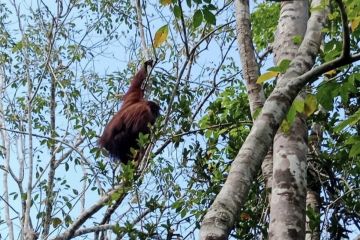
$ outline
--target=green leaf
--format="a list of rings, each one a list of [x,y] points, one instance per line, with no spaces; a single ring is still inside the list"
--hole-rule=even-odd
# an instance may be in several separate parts
[[[191,3],[191,0],[186,0],[187,5],[190,9],[192,5]]]
[[[204,9],[202,10],[204,18],[208,24],[215,25],[216,25],[216,18],[214,14],[208,10],[206,9]]]
[[[303,39],[301,35],[297,35],[293,37],[293,43],[296,45],[300,45]]]
[[[24,42],[20,41],[18,42],[13,46],[12,51],[15,52],[20,51],[23,47],[23,43]]]
[[[69,169],[69,165],[66,161],[65,166],[65,170],[68,171]]]
[[[348,126],[352,126],[356,124],[360,121],[360,109],[353,114],[354,115],[349,116],[349,118],[343,121],[334,128],[335,132],[339,132],[344,129],[344,128]]]
[[[209,3],[206,7],[206,9],[211,10],[217,10],[218,8],[214,5],[210,3],[212,1],[209,1]]]
[[[280,127],[281,129],[284,133],[288,133],[290,129],[290,125],[291,126],[287,120],[283,120],[283,121]]]
[[[304,100],[300,99],[295,99],[293,103],[294,109],[295,107],[296,112],[301,113],[303,113],[304,111],[305,106],[304,108],[305,103]]]
[[[354,157],[358,155],[360,155],[360,142],[359,142],[355,144],[354,144],[350,150],[349,155],[349,157]]]
[[[356,29],[357,29],[360,24],[360,16],[357,17],[351,21],[351,27],[353,33]]]
[[[296,116],[296,111],[297,113],[296,109],[295,104],[291,104],[293,105],[290,108],[288,114],[287,112],[286,120],[290,126],[291,126],[294,121]]]
[[[275,66],[268,69],[268,71],[270,71],[280,73],[285,73],[289,67],[289,66],[291,62],[290,60],[286,59],[282,60],[278,65],[279,66]]]
[[[278,74],[278,72],[270,71],[271,72],[267,72],[259,76],[259,77],[256,82],[256,83],[260,84],[273,78],[277,76]]]
[[[173,11],[176,18],[181,18],[182,13],[181,9],[179,5],[175,5]]]
[[[283,59],[278,66],[280,67],[281,73],[285,73],[289,67],[289,66],[291,62],[291,60],[287,59]]]
[[[311,94],[308,94],[305,99],[304,113],[305,113],[307,117],[308,117],[314,113],[316,111],[317,107],[317,100],[315,96]]]
[[[200,26],[203,20],[203,15],[201,10],[196,10],[196,11],[193,17],[193,27],[196,28]]]
[[[52,220],[52,224],[54,228],[58,227],[62,222],[60,218],[53,218]]]
[[[334,90],[335,92],[337,88],[338,87],[336,83],[330,82],[328,82],[319,87],[316,96],[318,102],[327,110],[332,110],[333,108],[333,98],[335,94],[333,94]]]
[[[257,118],[259,115],[262,109],[263,108],[257,108],[254,112],[253,116],[254,120],[257,119]]]
[[[168,25],[165,25],[160,28],[159,28],[155,34],[154,41],[154,46],[155,48],[159,47],[162,43],[166,41],[168,34]]]

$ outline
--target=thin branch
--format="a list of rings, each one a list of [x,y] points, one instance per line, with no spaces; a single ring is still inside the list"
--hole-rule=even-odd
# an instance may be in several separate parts
[[[0,199],[3,201],[4,201],[5,204],[9,207],[18,215],[19,215],[19,212],[13,207],[11,205],[6,199],[1,196],[0,195]]]
[[[318,77],[327,72],[335,69],[355,62],[360,60],[360,52],[355,54],[348,57],[346,55],[342,55],[336,59],[333,60],[329,62],[323,64],[307,72],[302,75],[291,80],[291,85],[294,86],[301,86],[307,83],[311,83],[317,80],[317,76]]]
[[[198,106],[194,112],[193,116],[191,117],[191,121],[189,122],[193,122],[195,118],[202,108],[203,106],[211,95],[214,93],[217,87],[222,81],[218,83],[216,83],[216,78],[227,56],[233,44],[236,40],[236,38],[234,38],[232,42],[231,42],[220,63],[218,67],[215,71],[215,73],[213,77],[213,81],[212,88],[207,95],[203,100]]]
[[[119,226],[118,225],[110,224],[103,224],[105,225],[100,225],[87,228],[80,229],[75,232],[73,236],[73,237],[77,237],[82,235],[94,232],[99,232],[101,231],[112,230]],[[136,224],[148,214],[153,211],[149,209],[147,209],[135,219],[131,222],[131,225],[135,225]],[[123,235],[125,234],[121,234],[121,238]]]
[[[122,192],[124,187],[123,184],[120,184],[116,186],[115,185],[114,189],[109,192],[104,196],[99,199],[96,203],[86,210],[81,213],[78,217],[66,231],[54,238],[54,240],[65,240],[69,239],[73,237],[75,233],[75,231],[79,229],[83,223],[91,217],[109,202],[112,198],[113,194],[117,194],[119,191]]]
[[[25,213],[23,217],[24,221],[23,222],[23,237],[32,239],[35,233],[33,232],[30,215],[30,211],[32,200],[32,191],[33,169],[33,144],[32,140],[33,136],[32,131],[32,100],[34,96],[32,91],[33,83],[30,77],[30,62],[28,52],[27,53],[28,41],[25,31],[22,25],[20,9],[20,6],[16,4],[16,0],[13,0],[12,3],[14,7],[16,14],[18,22],[18,26],[20,30],[22,39],[24,42],[24,49],[21,51],[24,57],[26,69],[25,70],[25,76],[27,83],[27,106],[28,136],[28,150],[29,154],[28,155],[29,159],[28,166],[29,171],[28,174],[26,198],[26,204]]]
[[[149,23],[148,15],[146,11],[146,8],[144,8],[144,10],[147,26],[148,33],[150,37],[151,44],[154,58],[156,59],[154,59],[155,63],[154,61],[154,67],[158,61],[158,59],[156,49],[154,43],[150,26],[150,21]]]
[[[2,146],[1,146],[4,157],[4,171],[2,179],[2,184],[3,190],[2,194],[4,197],[0,196],[1,199],[5,202],[4,211],[4,217],[6,221],[6,224],[8,228],[8,235],[10,240],[14,239],[13,223],[11,219],[10,214],[9,208],[10,208],[19,215],[19,214],[9,203],[9,184],[8,179],[9,171],[10,173],[16,181],[16,177],[12,172],[10,166],[10,141],[8,133],[5,131],[0,131],[0,135],[2,140]],[[5,83],[5,70],[3,65],[0,65],[0,122],[0,126],[5,125],[5,119],[3,103],[5,89],[3,87]]]
[[[48,236],[51,222],[51,216],[53,208],[54,194],[53,190],[54,186],[54,182],[56,166],[56,148],[54,143],[50,147],[50,155],[51,155],[48,175],[46,192],[45,207],[45,214],[43,220],[43,226],[42,237],[43,239]],[[57,79],[55,74],[51,70],[51,61],[49,61],[48,66],[44,68],[50,70],[51,75],[50,92],[50,133],[52,138],[56,138],[56,87]],[[55,23],[55,19],[53,19],[52,26],[48,34],[49,36],[48,40],[50,49],[53,41],[53,37],[57,38],[53,33]],[[57,4],[59,5],[61,1],[58,1]]]
[[[158,148],[154,153],[154,155],[158,155],[159,154],[164,150],[167,145],[171,143],[174,137],[183,136],[192,134],[204,131],[205,130],[224,127],[230,126],[236,124],[234,123],[224,123],[222,124],[221,124],[210,126],[206,128],[204,128],[193,130],[186,132],[181,132],[181,130],[180,130],[175,134],[168,138],[163,144],[163,145]],[[240,122],[235,123],[237,124],[252,124],[252,122],[250,121],[242,121]],[[236,127],[238,127],[237,125]]]
[[[168,104],[168,107],[163,124],[163,126],[166,126],[169,120],[172,107],[180,81],[185,70],[187,66],[191,60],[193,55],[195,55],[196,50],[200,45],[202,43],[212,35],[212,34],[226,26],[227,26],[235,22],[235,20],[234,20],[222,25],[210,32],[198,41],[197,45],[196,43],[195,45],[190,52],[189,56],[186,59],[184,64],[179,73],[174,87],[172,92],[170,100]]]
[[[76,152],[86,164],[87,163],[90,167],[91,165],[85,157],[77,148],[62,140],[50,137],[37,134],[32,134],[32,136],[37,137],[54,141],[61,143],[67,146]],[[30,134],[29,133],[21,131],[9,129],[2,127],[0,127],[0,129],[11,132],[26,135]]]
[[[184,18],[183,9],[182,10],[181,0],[178,0],[178,4],[181,12],[181,15],[180,13],[182,27],[184,38],[184,42],[186,54],[187,57],[189,57],[189,49],[187,37],[186,26]]]
[[[142,18],[141,5],[140,0],[135,0],[135,5],[137,17],[137,21],[140,37],[142,47],[142,51],[144,55],[144,57],[147,61],[150,58],[149,55],[147,46],[146,41],[144,29],[144,26],[142,22]]]
[[[344,5],[342,1],[343,0],[336,0],[337,3],[340,11],[342,24],[343,34],[343,43],[342,54],[344,58],[349,57],[350,55],[350,33],[348,25],[348,19]]]
[[[240,124],[248,125],[252,125],[254,123],[251,121],[239,121],[235,123],[226,123],[214,125],[204,128],[197,129],[181,133],[177,134],[175,134],[170,138],[172,139],[178,137],[194,134],[205,131],[206,130],[229,127],[231,129],[233,129],[239,127]]]
[[[259,66],[262,65],[263,60],[270,54],[272,53],[273,49],[273,47],[272,46],[268,46],[263,53],[257,55],[258,59],[258,62]]]

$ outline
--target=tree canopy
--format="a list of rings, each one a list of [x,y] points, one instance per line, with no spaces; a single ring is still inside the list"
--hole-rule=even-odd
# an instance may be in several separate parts
[[[79,0],[36,1],[5,0],[0,3],[0,167],[1,176],[0,215],[0,239],[245,239],[351,239],[360,234],[360,75],[360,6],[357,0],[267,1],[162,0],[158,1]],[[147,149],[140,164],[121,165],[98,146],[98,139],[107,123],[119,109],[132,77],[143,62],[149,59],[155,60],[147,81],[145,97],[158,103],[162,113],[152,128],[151,134],[140,135],[138,142]]]

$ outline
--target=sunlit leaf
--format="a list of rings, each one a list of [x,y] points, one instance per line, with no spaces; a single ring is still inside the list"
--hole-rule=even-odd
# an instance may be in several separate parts
[[[308,94],[305,99],[304,114],[305,112],[306,116],[310,116],[311,115],[316,111],[317,107],[317,101],[315,96],[311,94]]]
[[[160,0],[161,5],[165,6],[171,4],[172,1],[170,0]]]
[[[328,78],[334,77],[337,73],[337,71],[335,70],[331,70],[323,74],[327,77]]]
[[[360,16],[358,17],[357,17],[353,20],[351,22],[351,30],[354,31],[359,27],[360,23]]]
[[[296,116],[297,111],[296,110],[295,104],[292,104],[292,105],[289,110],[286,117],[286,121],[288,122],[289,126],[290,127],[294,121]]]
[[[360,155],[360,137],[358,136],[354,136],[352,137],[351,137],[345,141],[345,144],[348,145],[352,145],[351,149],[350,150],[349,155],[350,157],[354,157],[358,155]]]
[[[295,99],[293,103],[294,109],[297,111],[295,112],[302,113],[304,112],[305,105],[304,107],[305,103],[304,100],[300,99]]]
[[[290,129],[290,125],[291,126],[287,120],[283,120],[283,121],[280,127],[281,129],[284,133],[288,133]]]
[[[267,72],[259,76],[259,77],[256,82],[256,83],[260,84],[277,76],[278,74],[278,72],[270,71],[271,72]]]
[[[162,43],[166,41],[168,34],[168,25],[165,25],[163,26],[157,30],[156,34],[155,35],[154,41],[154,45],[156,48],[160,46]]]

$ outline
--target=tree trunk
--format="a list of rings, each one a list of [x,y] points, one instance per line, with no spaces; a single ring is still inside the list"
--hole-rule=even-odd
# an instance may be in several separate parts
[[[274,139],[273,152],[273,180],[272,193],[270,205],[270,214],[269,239],[304,239],[305,235],[305,209],[306,187],[306,163],[307,141],[307,129],[305,116],[299,113],[296,117],[289,130],[279,129]],[[309,8],[307,1],[292,1],[290,2],[282,2],[279,22],[275,38],[274,49],[274,61],[277,66],[284,60],[293,60],[297,53],[299,47],[294,41],[295,36],[303,38],[305,34]],[[293,76],[298,76],[309,70],[311,66],[310,65],[297,72]],[[295,101],[304,101],[303,94],[300,94]],[[279,82],[287,80],[280,77]]]
[[[319,160],[320,149],[322,138],[322,133],[321,128],[319,124],[315,124],[312,126],[311,133],[309,139],[308,169],[307,182],[306,210],[310,213],[306,217],[306,240],[320,240],[320,205],[321,207],[320,195],[321,185],[317,171],[318,170],[314,168]]]
[[[309,66],[313,66],[316,57],[318,53],[322,36],[321,30],[323,29],[326,17],[326,11],[319,9],[313,11],[309,20],[306,34],[297,54],[290,67],[284,75],[284,81],[278,83],[274,90],[266,101],[249,134],[232,164],[226,181],[205,216],[202,223],[200,231],[200,239],[226,239],[229,235],[239,215],[241,208],[244,204],[253,180],[259,171],[262,162],[271,144],[277,130],[287,113],[290,107],[292,102],[306,83],[312,80],[328,68],[323,68],[317,69],[299,78],[295,77],[297,72],[306,72]],[[320,1],[316,1],[316,6],[320,4]]]

